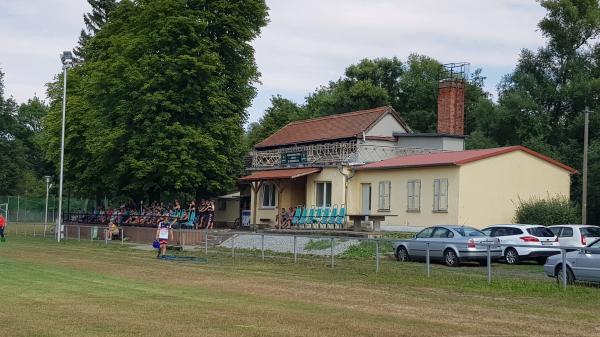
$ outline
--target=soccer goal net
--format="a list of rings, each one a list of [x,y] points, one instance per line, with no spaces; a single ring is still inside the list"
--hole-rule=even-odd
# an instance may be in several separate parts
[[[5,218],[7,222],[8,220],[8,203],[4,203],[0,204],[0,214],[2,214]]]

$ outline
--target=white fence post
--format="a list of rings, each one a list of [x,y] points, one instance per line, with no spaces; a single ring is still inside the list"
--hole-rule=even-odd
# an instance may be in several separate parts
[[[261,234],[261,253],[263,263],[265,259],[265,257],[264,243],[265,235],[263,234]]]
[[[334,237],[330,238],[331,242],[331,268],[334,268],[335,264],[334,246]]]
[[[426,244],[426,261],[427,277],[430,277],[431,275],[430,255],[430,244],[428,241]]]
[[[293,247],[294,259],[294,263],[297,263],[297,238],[294,234],[293,239]]]
[[[379,273],[380,269],[380,255],[379,240],[377,239],[375,240],[376,248],[376,273]]]

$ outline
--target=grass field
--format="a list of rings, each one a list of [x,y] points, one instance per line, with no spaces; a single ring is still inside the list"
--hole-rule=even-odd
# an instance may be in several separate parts
[[[432,278],[425,278],[421,263],[398,263],[385,258],[380,274],[373,273],[372,262],[354,258],[340,259],[336,268],[328,268],[326,259],[304,259],[296,266],[287,259],[271,259],[265,263],[253,256],[237,256],[235,262],[225,254],[210,255],[206,265],[155,260],[152,253],[118,245],[110,246],[89,242],[69,242],[58,244],[48,240],[12,237],[0,246],[0,336],[268,336],[600,336],[600,291],[597,287],[579,286],[563,291],[551,280],[540,277],[541,267],[533,265],[512,267],[494,264],[496,278],[492,287],[486,284],[485,269],[473,266],[451,269],[434,264]]]

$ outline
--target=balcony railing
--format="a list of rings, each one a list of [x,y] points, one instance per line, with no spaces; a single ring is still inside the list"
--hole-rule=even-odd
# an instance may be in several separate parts
[[[351,157],[355,155],[357,151],[357,143],[352,141],[350,142],[344,142],[317,144],[301,145],[289,147],[258,151],[252,151],[250,154],[252,159],[251,168],[271,168],[293,166],[313,166],[318,165],[327,166],[331,166],[342,163],[347,163]]]
[[[340,164],[357,164],[375,162],[399,156],[405,156],[417,154],[440,152],[441,150],[400,147],[391,145],[389,146],[350,141],[344,142],[303,145],[259,151],[251,151],[247,165],[247,169],[275,168],[286,167],[311,166],[323,166],[321,167],[334,166]]]

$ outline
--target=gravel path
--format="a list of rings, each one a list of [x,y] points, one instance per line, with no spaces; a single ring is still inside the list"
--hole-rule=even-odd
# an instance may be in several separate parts
[[[331,251],[329,239],[316,239],[305,237],[297,237],[297,246],[296,251],[300,254],[309,254],[313,255],[326,256],[330,255]],[[264,249],[279,253],[293,253],[293,236],[271,236],[265,235],[264,244]],[[242,234],[235,237],[235,248],[244,249],[261,249],[261,235],[246,235]],[[334,254],[338,255],[343,253],[351,247],[360,243],[360,240],[346,239],[341,240],[337,238],[334,242]],[[326,241],[327,245],[327,248],[316,250],[308,250],[304,247],[311,241]],[[234,239],[230,238],[219,245],[222,247],[231,248],[233,240]]]

